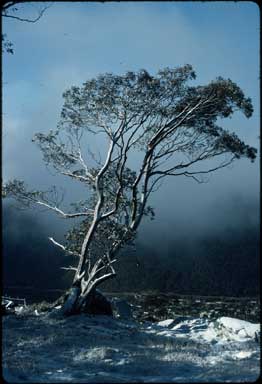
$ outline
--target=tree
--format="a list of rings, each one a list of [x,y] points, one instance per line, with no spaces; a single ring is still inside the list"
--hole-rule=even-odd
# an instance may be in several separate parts
[[[17,15],[17,11],[20,9],[16,7],[26,2],[22,1],[7,1],[9,2],[5,2],[2,6],[2,17],[11,18],[20,21],[24,22],[33,23],[37,22],[42,16],[44,13],[51,5],[47,5],[45,6],[37,12],[37,16],[33,18],[29,18],[21,17]],[[12,54],[14,53],[13,47],[13,43],[8,40],[6,34],[2,34],[2,52],[6,52]]]
[[[254,161],[257,151],[240,140],[235,133],[231,133],[219,126],[218,121],[230,117],[237,110],[242,111],[248,119],[252,114],[253,109],[251,101],[236,84],[229,79],[218,78],[207,85],[192,86],[189,82],[197,77],[190,64],[179,68],[160,70],[155,77],[144,70],[129,72],[122,76],[104,74],[85,82],[82,87],[73,86],[63,93],[64,103],[57,129],[46,134],[38,133],[33,139],[42,151],[44,162],[63,175],[83,184],[88,190],[86,199],[74,204],[72,210],[68,212],[61,208],[61,199],[55,186],[46,192],[28,190],[23,181],[13,180],[4,185],[3,194],[15,198],[26,206],[37,204],[50,210],[67,219],[80,219],[80,221],[68,234],[65,246],[50,238],[53,243],[69,254],[78,256],[78,265],[66,268],[74,272],[72,287],[63,306],[64,312],[68,314],[78,312],[88,307],[98,285],[117,274],[113,266],[120,254],[120,249],[132,242],[143,217],[147,215],[154,216],[154,211],[148,204],[150,195],[160,186],[162,180],[169,176],[184,176],[192,178],[198,182],[204,182],[207,174],[227,166],[237,159],[244,157]],[[105,156],[99,156],[89,144],[92,137],[108,146]],[[132,157],[141,160],[137,169],[131,169]]]

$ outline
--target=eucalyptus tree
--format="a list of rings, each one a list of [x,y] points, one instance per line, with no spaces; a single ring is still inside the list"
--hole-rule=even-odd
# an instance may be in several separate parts
[[[77,264],[66,268],[73,271],[72,287],[63,306],[64,312],[69,314],[80,311],[90,303],[90,298],[99,284],[116,275],[114,264],[121,254],[120,249],[133,241],[142,219],[146,215],[154,215],[154,210],[148,205],[151,194],[160,186],[163,179],[170,176],[183,176],[192,178],[198,182],[204,182],[207,174],[227,166],[237,159],[244,157],[254,161],[257,151],[239,139],[237,135],[222,128],[219,124],[238,110],[242,112],[247,118],[251,117],[253,110],[251,99],[246,97],[241,89],[229,79],[218,78],[206,85],[191,85],[196,75],[190,64],[173,69],[167,68],[159,71],[154,77],[145,70],[118,75],[107,73],[87,81],[80,87],[74,86],[63,93],[64,103],[57,129],[46,133],[37,133],[34,138],[42,152],[44,162],[66,177],[82,184],[86,189],[84,200],[73,205],[73,210],[67,211],[61,207],[56,187],[45,192],[29,190],[22,181],[14,180],[7,183],[3,189],[4,196],[13,196],[25,205],[37,204],[46,208],[67,219],[79,219],[80,223],[68,233],[66,243],[62,244],[51,238],[53,244],[78,258]],[[95,151],[94,140],[107,148],[102,155]]]

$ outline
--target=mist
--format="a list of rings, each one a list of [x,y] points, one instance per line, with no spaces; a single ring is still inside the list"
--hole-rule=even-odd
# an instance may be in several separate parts
[[[259,203],[255,199],[243,200],[240,195],[230,196],[227,201],[219,202],[212,207],[207,207],[208,212],[202,212],[201,230],[197,224],[200,218],[193,220],[193,215],[187,215],[187,224],[185,219],[181,221],[179,216],[169,218],[168,224],[162,228],[156,216],[155,222],[145,219],[137,237],[134,249],[127,247],[122,250],[116,267],[117,278],[104,284],[103,289],[107,291],[125,291],[133,292],[153,290],[163,292],[173,292],[183,294],[213,295],[236,296],[256,296],[259,292]],[[16,291],[33,294],[36,299],[51,299],[48,290],[65,289],[69,287],[73,276],[71,272],[66,272],[60,268],[77,262],[72,257],[66,256],[47,239],[52,235],[61,242],[70,225],[63,220],[55,220],[55,216],[35,211],[22,211],[7,203],[3,204],[3,274],[4,290],[10,293]],[[209,217],[216,218],[214,223]]]

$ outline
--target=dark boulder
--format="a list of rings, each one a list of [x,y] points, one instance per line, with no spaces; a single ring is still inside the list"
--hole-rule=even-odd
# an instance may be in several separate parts
[[[104,315],[113,316],[113,312],[111,302],[97,289],[96,289],[91,296],[84,311],[90,314],[99,315]]]

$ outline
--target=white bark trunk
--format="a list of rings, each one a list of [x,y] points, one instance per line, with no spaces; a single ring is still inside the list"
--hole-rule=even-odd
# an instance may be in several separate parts
[[[63,314],[67,315],[72,313],[76,304],[77,301],[80,293],[80,288],[76,287],[73,287],[70,291],[69,295],[63,305],[62,310]]]

